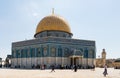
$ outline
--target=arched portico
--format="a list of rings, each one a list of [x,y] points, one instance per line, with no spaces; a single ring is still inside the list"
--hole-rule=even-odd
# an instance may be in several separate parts
[[[71,57],[70,55],[70,64],[73,65],[82,65],[82,62],[83,56],[72,55]]]

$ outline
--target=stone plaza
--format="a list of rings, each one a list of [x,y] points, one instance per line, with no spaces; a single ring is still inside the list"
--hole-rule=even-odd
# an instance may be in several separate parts
[[[56,68],[55,72],[51,72],[51,70],[49,69],[45,70],[41,70],[37,69],[38,70],[34,69],[36,70],[32,69],[33,70],[29,69],[0,69],[0,78],[116,78],[120,78],[120,71],[119,69],[109,68],[108,69],[108,75],[105,77],[103,75],[104,68],[96,68],[95,71],[94,71],[90,69],[80,69],[76,72],[75,72],[72,70],[57,70]]]

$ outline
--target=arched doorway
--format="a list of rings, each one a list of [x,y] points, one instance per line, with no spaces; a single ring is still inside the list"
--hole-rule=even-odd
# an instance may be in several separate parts
[[[84,57],[80,56],[70,56],[70,65],[82,65],[82,58]]]

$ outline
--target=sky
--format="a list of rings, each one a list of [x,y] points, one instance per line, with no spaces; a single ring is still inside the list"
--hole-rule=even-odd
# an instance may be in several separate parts
[[[11,54],[11,52],[12,42],[16,42],[26,40],[33,39],[36,29],[37,25],[43,17],[44,17],[51,14],[52,12],[52,8],[54,8],[54,10],[55,14],[59,15],[65,18],[68,22],[70,26],[71,30],[71,31],[73,34],[73,38],[77,39],[94,40],[96,41],[96,58],[99,58],[97,57],[102,55],[101,54],[103,48],[106,50],[107,54],[107,58],[120,58],[120,0],[0,0],[0,47],[0,58],[1,56],[4,60],[6,58],[7,54]]]

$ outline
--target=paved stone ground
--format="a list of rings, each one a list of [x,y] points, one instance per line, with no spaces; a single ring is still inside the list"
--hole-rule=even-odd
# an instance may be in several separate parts
[[[118,69],[108,68],[108,75],[105,77],[104,77],[102,73],[103,73],[104,69],[102,68],[96,68],[95,71],[86,69],[82,70],[84,69],[81,69],[76,72],[75,72],[72,70],[55,70],[55,72],[51,72],[51,70],[37,70],[39,69],[35,70],[29,70],[15,69],[0,69],[0,78],[116,78],[120,78],[120,69]]]

